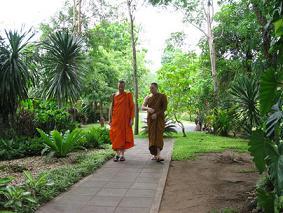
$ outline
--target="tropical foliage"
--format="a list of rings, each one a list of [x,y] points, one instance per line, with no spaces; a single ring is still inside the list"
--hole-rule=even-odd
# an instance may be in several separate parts
[[[60,31],[50,35],[46,40],[42,42],[42,47],[46,52],[43,57],[44,83],[45,83],[43,95],[48,98],[53,98],[60,102],[64,101],[67,102],[73,102],[79,98],[80,92],[82,89],[82,83],[84,75],[84,71],[82,67],[82,39],[73,35],[67,31]]]
[[[25,32],[19,31],[5,31],[5,39],[0,40],[0,101],[0,114],[2,115],[4,123],[7,125],[9,124],[10,115],[12,120],[17,108],[20,101],[28,97],[28,89],[33,81],[33,74],[28,68],[30,61],[27,57],[28,53],[27,49],[29,42],[33,35],[30,31]]]
[[[51,131],[49,136],[48,135],[40,129],[37,129],[43,141],[47,146],[45,150],[42,152],[48,151],[51,156],[55,155],[58,157],[66,157],[68,153],[81,146],[82,138],[83,137],[80,130],[77,129],[71,132],[69,130],[63,134],[59,132],[56,130]]]

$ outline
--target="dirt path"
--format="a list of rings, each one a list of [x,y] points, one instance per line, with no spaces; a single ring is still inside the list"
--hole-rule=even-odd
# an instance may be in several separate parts
[[[212,153],[199,156],[196,160],[184,161],[172,161],[168,176],[166,185],[160,209],[160,213],[170,213],[174,212],[183,213],[205,213],[226,208],[231,208],[241,212],[249,212],[242,209],[251,191],[255,188],[255,183],[258,178],[258,174],[256,173],[252,162],[248,154],[238,154],[228,151],[221,154]]]

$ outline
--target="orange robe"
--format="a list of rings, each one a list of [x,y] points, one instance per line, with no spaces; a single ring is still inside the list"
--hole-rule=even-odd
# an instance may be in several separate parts
[[[110,132],[110,140],[111,138],[112,146],[113,150],[124,149],[128,149],[134,146],[134,138],[133,134],[132,127],[130,124],[130,120],[134,118],[134,105],[132,95],[131,93],[124,92],[124,93],[117,95],[116,94],[113,98],[112,109],[112,116]]]

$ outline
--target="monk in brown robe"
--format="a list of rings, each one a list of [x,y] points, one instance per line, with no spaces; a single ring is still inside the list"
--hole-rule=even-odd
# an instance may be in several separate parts
[[[145,98],[144,102],[142,106],[142,110],[148,112],[147,120],[148,130],[149,144],[149,148],[150,152],[153,156],[152,160],[157,160],[158,162],[163,161],[164,161],[164,159],[160,157],[160,153],[163,148],[164,143],[163,140],[163,134],[165,126],[165,117],[164,112],[166,111],[167,107],[167,98],[165,95],[158,92],[158,87],[157,83],[152,83],[150,87],[150,90],[151,94]]]
[[[112,149],[116,151],[116,155],[113,160],[116,162],[121,161],[125,161],[124,153],[126,149],[128,149],[134,146],[134,138],[132,128],[134,116],[134,105],[132,95],[130,92],[125,92],[125,81],[119,81],[118,86],[118,92],[112,95],[112,102],[109,113],[110,137],[112,144]]]

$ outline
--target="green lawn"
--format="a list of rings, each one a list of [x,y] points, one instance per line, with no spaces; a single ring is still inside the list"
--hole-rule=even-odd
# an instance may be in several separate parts
[[[178,136],[175,141],[173,152],[173,157],[172,155],[173,160],[182,160],[193,159],[199,153],[218,152],[222,152],[228,149],[232,149],[241,152],[248,152],[248,145],[247,140],[238,138],[232,138],[216,136],[200,132],[189,132],[186,137]]]
[[[91,124],[81,125],[81,128],[84,129],[89,129],[93,127],[100,127],[100,124],[98,123],[93,123]],[[105,125],[107,125],[106,123]]]

